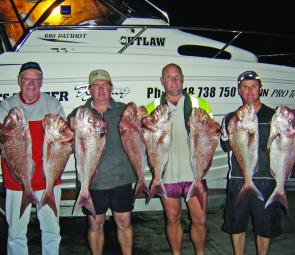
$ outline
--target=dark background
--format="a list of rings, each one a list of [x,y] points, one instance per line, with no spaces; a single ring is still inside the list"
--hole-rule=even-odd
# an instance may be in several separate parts
[[[229,1],[215,1],[205,0],[201,1],[197,0],[150,0],[159,7],[166,11],[170,17],[171,25],[184,26],[192,26],[229,29],[262,31],[267,32],[272,32],[286,34],[291,34],[295,35],[294,20],[294,9],[291,5],[291,2],[283,1],[274,1],[274,4],[269,1],[258,0],[254,1],[237,1],[233,2]]]
[[[240,36],[232,45],[243,48],[252,52],[258,56],[259,62],[263,62],[286,65],[295,67],[295,23],[294,19],[295,15],[293,6],[291,8],[291,2],[283,1],[274,1],[274,4],[267,1],[260,0],[252,1],[237,1],[233,2],[229,1],[191,0],[149,0],[161,9],[166,11],[170,19],[170,25],[180,27],[191,27],[217,29],[246,31],[246,33]],[[228,42],[236,35],[232,33],[216,32],[207,33],[199,30],[196,34],[202,35],[225,42]],[[264,57],[270,54],[276,54],[276,57]]]

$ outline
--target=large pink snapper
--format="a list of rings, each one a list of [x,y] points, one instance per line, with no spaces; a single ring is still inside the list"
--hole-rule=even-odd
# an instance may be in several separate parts
[[[199,201],[202,208],[204,204],[203,197],[204,192],[205,192],[202,181],[203,177],[207,174],[208,171],[211,166],[214,153],[219,142],[220,132],[220,124],[210,117],[208,113],[203,110],[199,108],[193,108],[192,113],[189,119],[190,133],[190,162],[195,175],[194,180],[187,194],[186,201],[188,201],[192,196],[196,195]]]
[[[73,152],[74,140],[74,135],[67,125],[64,119],[58,114],[46,114],[42,122],[44,130],[43,157],[43,172],[46,179],[46,189],[44,192],[40,202],[40,208],[47,204],[51,207],[57,217],[57,209],[53,190],[56,180],[60,177],[66,166],[68,160],[70,156]]]
[[[295,110],[292,110],[285,106],[279,106],[276,111],[272,118],[271,123],[270,135],[268,143],[270,154],[270,164],[271,172],[276,181],[276,187],[272,194],[269,198],[265,205],[267,207],[276,200],[280,202],[288,212],[288,203],[285,190],[285,184],[288,178],[291,174],[294,165],[295,157]]]
[[[75,154],[78,177],[81,183],[81,187],[78,198],[75,205],[74,211],[76,211],[83,206],[89,210],[94,217],[96,213],[93,203],[89,190],[90,182],[97,170],[102,153],[105,147],[106,139],[106,124],[103,120],[99,118],[90,110],[86,107],[80,107],[77,112],[74,120],[71,120],[71,126],[75,132]]]
[[[143,130],[145,143],[147,148],[148,158],[149,163],[153,174],[153,178],[152,183],[147,201],[147,204],[153,196],[157,194],[165,198],[167,198],[166,190],[162,182],[162,175],[165,167],[168,161],[169,152],[171,147],[171,140],[172,136],[171,129],[171,122],[168,105],[164,105],[166,106],[159,105],[150,115],[142,120],[143,126]]]
[[[237,203],[248,193],[253,193],[260,199],[264,202],[264,198],[253,182],[252,177],[257,172],[258,154],[259,141],[258,124],[258,119],[255,111],[254,106],[246,104],[238,109],[233,117],[230,119],[228,124],[229,142],[239,165],[242,173],[244,177],[244,183],[238,196],[236,203]]]
[[[30,132],[29,127],[22,109],[16,107],[12,108],[6,117],[3,125],[1,125],[0,133],[1,147],[1,153],[2,157],[6,162],[12,177],[19,183],[23,186],[23,193],[21,205],[20,210],[20,218],[27,207],[30,203],[39,204],[39,202],[37,198],[33,192],[30,182],[34,172],[34,162],[32,158],[32,144]]]
[[[124,111],[119,125],[119,129],[122,142],[124,149],[137,176],[137,181],[135,189],[134,197],[142,192],[148,193],[148,189],[145,184],[144,171],[148,166],[147,159],[146,148],[143,135],[141,128],[141,122],[142,118],[146,116],[146,109],[143,107],[136,108],[138,107],[133,102],[129,102]]]

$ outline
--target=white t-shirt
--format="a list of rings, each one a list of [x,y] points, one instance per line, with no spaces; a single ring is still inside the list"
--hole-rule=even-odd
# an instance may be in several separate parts
[[[189,157],[190,157],[189,146],[189,136],[186,129],[184,121],[184,101],[185,97],[183,95],[176,106],[168,102],[169,110],[171,115],[172,125],[172,137],[171,150],[170,150],[168,162],[164,170],[163,183],[172,183],[188,181],[193,181],[194,177],[194,174],[191,167]]]

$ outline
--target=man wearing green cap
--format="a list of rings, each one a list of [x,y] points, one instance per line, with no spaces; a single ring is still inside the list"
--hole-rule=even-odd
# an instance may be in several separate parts
[[[104,238],[104,230],[103,228],[108,208],[112,210],[115,221],[117,225],[117,234],[121,249],[123,255],[132,255],[133,230],[131,223],[131,212],[134,206],[132,183],[136,181],[136,177],[126,154],[125,153],[122,145],[118,127],[125,105],[124,103],[117,102],[111,97],[112,89],[113,88],[110,75],[107,71],[98,69],[91,72],[89,76],[89,90],[91,98],[85,102],[85,106],[92,110],[94,113],[105,121],[107,126],[107,135],[105,148],[99,163],[99,169],[90,187],[90,191],[96,212],[95,219],[88,210],[83,208],[84,214],[88,215],[89,222],[88,239],[92,254],[98,255],[103,254]],[[68,121],[76,115],[79,106],[68,116]]]

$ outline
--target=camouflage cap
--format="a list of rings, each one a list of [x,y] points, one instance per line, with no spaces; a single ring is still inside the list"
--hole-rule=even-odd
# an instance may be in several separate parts
[[[111,82],[111,78],[108,72],[106,71],[101,69],[97,69],[97,70],[92,71],[89,76],[89,85],[91,85],[97,80],[99,80]]]

